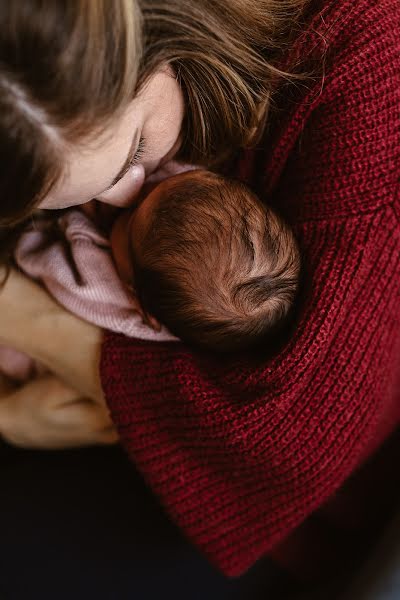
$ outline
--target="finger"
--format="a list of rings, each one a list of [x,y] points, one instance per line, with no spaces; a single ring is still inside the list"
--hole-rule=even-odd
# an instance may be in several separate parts
[[[120,439],[118,434],[115,428],[114,427],[110,427],[102,431],[98,438],[98,443],[102,445],[113,445],[117,443],[119,443]]]
[[[100,432],[112,426],[112,421],[108,409],[102,406],[97,404],[90,399],[84,398],[74,398],[69,402],[56,406],[54,414],[55,423],[61,426],[68,427],[72,425],[80,429],[89,431]]]
[[[14,445],[25,448],[33,448],[54,449],[113,443],[118,439],[113,427],[108,411],[102,406],[89,399],[79,398],[78,393],[67,386],[52,376],[45,376],[39,379],[29,382],[0,401],[0,433],[3,439]]]
[[[100,431],[94,431],[90,432],[77,430],[72,432],[70,429],[62,432],[49,430],[45,431],[27,431],[24,427],[20,430],[12,429],[9,431],[1,432],[0,439],[9,444],[20,448],[27,449],[56,450],[86,447],[97,445],[112,445],[118,443],[119,438],[114,428],[110,427]]]
[[[96,431],[101,430],[112,425],[108,408],[105,404],[101,404],[90,398],[83,398],[80,393],[54,376],[48,374],[30,383],[31,391],[43,398],[47,396],[46,409],[51,408],[51,414],[55,424],[67,427],[71,425],[78,427],[89,428]],[[20,393],[26,396],[25,390],[28,391],[28,383],[25,389],[21,388]]]
[[[4,396],[6,396],[14,391],[16,387],[15,383],[14,383],[9,379],[2,374],[0,372],[0,398]]]

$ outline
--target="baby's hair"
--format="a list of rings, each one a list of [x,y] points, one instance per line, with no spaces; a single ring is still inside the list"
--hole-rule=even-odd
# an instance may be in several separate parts
[[[209,349],[226,352],[245,349],[260,344],[280,329],[292,306],[297,291],[300,263],[296,242],[290,229],[279,216],[266,206],[244,184],[204,171],[195,171],[170,179],[156,203],[134,254],[135,285],[142,308],[168,327],[170,331],[187,342]]]

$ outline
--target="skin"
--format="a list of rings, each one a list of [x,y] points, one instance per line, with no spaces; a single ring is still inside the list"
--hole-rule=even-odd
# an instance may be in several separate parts
[[[133,274],[130,256],[131,250],[136,248],[138,252],[141,236],[146,230],[151,214],[157,203],[167,191],[167,186],[175,181],[184,177],[202,177],[202,171],[192,165],[186,164],[179,164],[169,163],[170,167],[169,172],[158,171],[158,173],[150,177],[147,181],[144,198],[140,200],[134,211],[130,210],[122,212],[118,218],[114,222],[110,237],[111,247],[118,271],[121,278],[129,287],[133,280]]]
[[[146,178],[163,170],[175,155],[179,148],[181,127],[184,114],[184,104],[182,92],[176,80],[170,71],[163,70],[152,77],[146,86],[132,102],[118,120],[114,122],[98,137],[93,141],[84,141],[72,149],[66,147],[64,176],[59,183],[41,203],[40,208],[49,209],[65,208],[86,203],[95,198],[101,202],[115,206],[126,207],[134,203]],[[134,141],[134,150],[138,148],[140,138],[144,138],[144,145],[139,162],[131,167],[117,184],[108,189],[126,158]]]
[[[115,442],[116,438],[102,392],[99,371],[102,330],[69,313],[55,302],[45,291],[20,273],[12,272],[0,292],[0,343],[22,350],[46,366],[54,374],[34,381],[17,390],[11,389],[7,386],[0,387],[0,436],[12,443],[23,447],[40,448],[55,448],[93,444],[107,444]],[[131,206],[136,202],[145,178],[159,181],[177,171],[172,160],[180,146],[180,134],[184,111],[183,95],[177,82],[168,69],[155,74],[123,114],[111,124],[103,134],[90,142],[80,142],[73,148],[66,145],[64,176],[42,203],[40,208],[53,209],[88,203],[94,199],[113,206]],[[141,136],[145,139],[145,147],[139,162],[130,168],[116,185],[108,189],[125,160],[134,139],[137,145]]]
[[[142,317],[143,321],[156,330],[161,330],[161,324],[151,315],[146,312],[137,300],[135,296],[134,283],[134,273],[132,261],[132,251],[139,251],[140,240],[146,229],[151,212],[163,194],[167,181],[164,181],[159,184],[143,199],[135,210],[128,210],[123,212],[116,220],[113,226],[110,236],[111,249],[117,271],[121,279],[132,292],[133,299],[136,309]]]
[[[41,288],[20,273],[12,271],[0,294],[0,308],[7,317],[2,323],[0,314],[0,343],[12,346],[28,354],[55,373],[27,383],[23,388],[18,388],[0,376],[0,435],[9,443],[23,447],[52,449],[86,445],[114,443],[118,438],[109,416],[103,397],[99,378],[97,374],[102,332],[98,328],[65,311]],[[116,265],[122,280],[130,287],[133,280],[131,256],[132,240],[137,240],[145,229],[152,209],[162,194],[167,181],[158,184],[144,199],[136,210],[129,209],[122,212],[115,222],[111,234],[111,245]],[[151,316],[144,313],[138,303],[137,308],[149,326],[160,330],[160,324]],[[65,344],[69,344],[73,352],[60,351]],[[78,346],[74,343],[75,335],[79,336],[80,342]]]
[[[133,282],[134,276],[131,257],[132,251],[140,241],[140,237],[146,230],[147,224],[152,210],[162,195],[167,182],[163,182],[158,185],[148,194],[134,211],[131,210],[125,211],[117,218],[113,226],[110,237],[111,249],[118,273],[123,282],[130,288]]]
[[[133,210],[129,209],[121,213],[114,222],[110,236],[111,249],[117,271],[121,279],[132,292],[135,302],[134,277],[132,258],[132,251],[136,258],[140,260],[141,243],[151,221],[152,212],[163,198],[167,192],[169,184],[177,179],[195,176],[201,175],[201,171],[190,165],[176,165],[176,174],[163,180],[159,183],[146,185],[146,191],[150,190]],[[136,300],[136,308],[146,323],[155,330],[161,330],[161,325],[156,318],[146,312]]]
[[[17,271],[12,271],[0,293],[0,343],[23,351],[52,371],[53,375],[37,379],[20,388],[14,389],[1,382],[0,391],[0,434],[5,440],[22,447],[37,448],[57,448],[95,444],[106,444],[115,442],[117,437],[114,431],[102,393],[98,368],[102,338],[101,330],[69,313],[59,305],[39,286]],[[0,278],[4,278],[4,269],[0,269]]]

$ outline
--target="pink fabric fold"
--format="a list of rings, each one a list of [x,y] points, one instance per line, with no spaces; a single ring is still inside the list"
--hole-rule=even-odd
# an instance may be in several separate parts
[[[102,328],[134,338],[160,342],[177,340],[164,328],[157,332],[145,324],[136,310],[131,296],[118,276],[112,257],[109,241],[88,217],[79,210],[73,209],[59,217],[60,236],[55,240],[50,237],[48,223],[40,221],[22,235],[16,250],[15,259],[18,266],[25,274],[42,284],[57,301],[72,313]],[[0,371],[19,382],[31,378],[38,370],[29,357],[6,347],[0,347]]]

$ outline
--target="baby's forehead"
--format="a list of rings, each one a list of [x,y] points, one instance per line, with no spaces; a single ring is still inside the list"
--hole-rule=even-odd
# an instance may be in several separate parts
[[[156,184],[151,185],[147,190],[147,193],[141,204],[150,202],[153,209],[160,206],[160,201],[168,202],[168,200],[173,200],[179,195],[185,197],[186,195],[195,193],[195,188],[194,184],[199,182],[205,178],[204,172],[188,170],[164,179]]]
[[[176,188],[178,189],[182,186],[189,185],[191,181],[192,183],[204,181],[205,183],[207,179],[207,172],[204,170],[197,169],[188,169],[179,173],[177,173],[161,181],[159,185],[162,186],[164,190]]]

